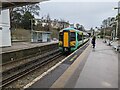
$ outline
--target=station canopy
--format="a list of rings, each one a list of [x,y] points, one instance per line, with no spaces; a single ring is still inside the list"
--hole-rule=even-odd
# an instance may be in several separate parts
[[[6,9],[12,7],[22,6],[30,4],[34,4],[45,1],[49,1],[47,0],[0,0],[0,3],[2,4],[0,4],[2,8],[2,9]]]

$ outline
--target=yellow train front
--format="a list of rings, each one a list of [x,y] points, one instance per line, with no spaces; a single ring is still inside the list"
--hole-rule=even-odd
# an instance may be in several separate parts
[[[89,40],[87,34],[84,33],[84,32],[77,30],[73,28],[66,28],[62,30],[59,32],[59,49],[63,52],[71,52],[75,50],[80,46],[82,45]]]

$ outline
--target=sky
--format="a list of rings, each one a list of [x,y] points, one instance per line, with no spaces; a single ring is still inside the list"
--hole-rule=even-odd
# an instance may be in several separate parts
[[[71,24],[74,23],[78,23],[84,26],[86,30],[87,29],[90,29],[91,27],[95,28],[93,27],[100,27],[100,24],[101,26],[103,20],[108,18],[109,17],[113,17],[117,14],[117,10],[112,9],[115,7],[117,7],[118,3],[118,0],[89,0],[89,3],[88,0],[52,0],[48,1],[40,3],[40,8],[41,8],[40,12],[40,16],[38,17],[40,17],[44,16],[43,17],[48,14],[50,15],[51,19],[63,19],[70,22]]]

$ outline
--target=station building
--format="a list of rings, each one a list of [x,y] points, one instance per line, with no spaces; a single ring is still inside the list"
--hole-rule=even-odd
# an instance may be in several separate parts
[[[31,42],[37,42],[35,43],[40,42],[50,42],[51,38],[51,32],[41,31],[32,31],[31,34]]]
[[[6,10],[2,10],[0,14],[0,40],[1,38],[0,43],[0,47],[11,46],[11,39],[10,26],[10,22],[9,9],[4,9]]]

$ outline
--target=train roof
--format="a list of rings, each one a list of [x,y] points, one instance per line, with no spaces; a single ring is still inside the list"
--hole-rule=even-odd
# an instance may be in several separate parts
[[[59,31],[62,32],[64,30],[75,30],[77,32],[81,32],[82,33],[84,31],[80,31],[76,29],[70,27],[66,28],[65,28]]]

